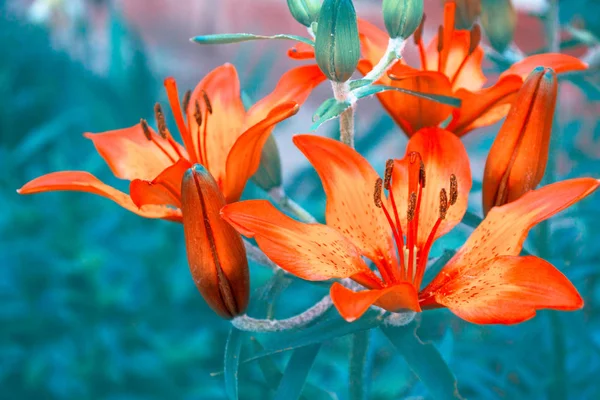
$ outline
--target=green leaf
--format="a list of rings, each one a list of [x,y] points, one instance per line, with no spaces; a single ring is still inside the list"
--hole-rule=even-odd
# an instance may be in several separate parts
[[[242,342],[246,335],[245,333],[234,328],[233,327],[230,331],[225,348],[224,373],[225,384],[227,396],[231,400],[238,400],[238,379],[239,359],[241,350]]]
[[[299,398],[311,368],[321,347],[320,343],[297,349],[296,349],[292,355],[287,365],[274,398],[276,400],[295,400]]]
[[[369,79],[357,79],[359,80],[354,80],[350,82],[349,83],[349,87],[350,91],[354,90],[359,88],[373,83],[373,80]]]
[[[362,331],[353,334],[352,341],[352,346],[350,354],[349,369],[349,395],[350,400],[364,400],[366,397],[366,388],[365,384],[366,366],[369,341],[369,331]]]
[[[322,110],[320,106],[318,111],[323,111],[323,113],[317,116],[316,120],[311,127],[310,130],[313,131],[315,130],[325,122],[335,118],[339,116],[343,112],[351,106],[350,102],[339,102],[334,99],[329,99],[324,102],[322,106],[328,103],[329,107],[324,110]],[[333,100],[333,102],[329,101]]]
[[[437,400],[454,399],[462,399],[458,391],[457,382],[452,372],[436,348],[432,344],[422,342],[418,337],[416,333],[417,324],[414,320],[411,324],[401,327],[397,327],[382,325],[381,329],[395,347],[404,358],[410,368],[427,388],[432,398]]]
[[[344,82],[350,79],[356,68],[360,57],[360,44],[355,10],[351,0],[325,0],[322,4],[318,20],[318,28],[315,39],[315,51],[316,61],[322,71],[331,81]]]
[[[297,35],[279,34],[268,36],[245,33],[234,33],[232,34],[220,34],[202,35],[191,38],[190,40],[196,43],[209,45],[216,44],[227,44],[258,40],[276,39],[283,40],[292,40],[301,42],[313,46],[314,44],[311,40]]]
[[[460,107],[461,103],[460,99],[454,97],[439,95],[423,93],[401,88],[392,86],[382,85],[370,85],[368,86],[363,86],[351,92],[358,99],[366,97],[386,91],[397,91],[406,94],[411,95],[455,107]]]

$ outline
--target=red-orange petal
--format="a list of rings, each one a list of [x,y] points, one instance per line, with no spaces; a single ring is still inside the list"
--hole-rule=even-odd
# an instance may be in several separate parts
[[[299,105],[292,101],[277,106],[269,112],[264,119],[253,126],[246,131],[237,139],[230,152],[227,159],[226,172],[223,183],[223,192],[228,203],[239,200],[247,181],[257,170],[259,166],[263,147],[276,124],[298,113]]]
[[[484,220],[473,232],[469,238],[457,253],[427,287],[423,292],[434,291],[453,278],[466,266],[481,264],[501,256],[515,256],[520,254],[524,242],[531,228],[542,221],[547,219],[577,202],[595,191],[600,185],[600,181],[592,178],[579,178],[562,181],[545,186],[539,189],[530,191],[517,200],[499,207],[493,207]]]
[[[389,38],[388,34],[371,23],[358,17],[358,24],[359,38],[361,45],[361,61],[366,61],[371,67],[365,70],[360,68],[360,72],[364,74],[368,73],[371,68],[376,65],[383,56],[388,46]]]
[[[458,137],[452,133],[440,128],[427,128],[421,130],[410,139],[403,159],[395,161],[392,177],[392,189],[401,220],[403,232],[407,232],[406,219],[409,195],[408,168],[410,154],[415,151],[420,154],[425,167],[426,184],[423,189],[418,222],[418,229],[417,246],[421,247],[426,241],[439,216],[440,192],[443,188],[450,194],[450,178],[453,173],[457,180],[458,195],[456,203],[449,208],[434,237],[438,238],[450,231],[463,217],[468,205],[468,195],[472,185],[472,181],[468,155],[464,146]]]
[[[133,202],[139,207],[150,204],[157,205],[171,205],[181,209],[181,187],[182,179],[185,173],[192,165],[187,159],[180,159],[179,161],[166,169],[154,179],[150,181],[135,179],[130,184],[130,195]]]
[[[571,282],[558,270],[545,260],[532,256],[501,256],[476,265],[465,265],[453,279],[430,295],[434,297],[437,304],[448,307],[451,311],[463,319],[476,324],[515,324],[533,318],[539,309],[574,310],[583,308],[583,300]]]
[[[200,150],[207,155],[208,160],[202,160],[205,166],[220,186],[225,176],[227,157],[236,140],[244,132],[243,127],[245,115],[245,110],[241,99],[239,78],[234,65],[227,63],[216,68],[206,75],[193,91],[186,112],[192,138],[194,149],[187,149],[191,153],[195,151],[198,155]],[[203,119],[202,127],[199,127],[194,116],[196,100],[200,106]],[[207,94],[212,107],[212,113],[208,113],[204,100],[203,91]],[[206,134],[204,134],[204,125],[206,125]]]
[[[373,304],[392,312],[397,312],[403,310],[421,311],[419,304],[417,293],[413,285],[408,282],[402,282],[384,289],[367,290],[355,292],[345,287],[336,281],[331,287],[330,291],[330,295],[334,305],[342,317],[348,322],[353,322],[362,316]]]
[[[105,197],[115,202],[124,208],[138,215],[148,218],[158,218],[179,221],[181,220],[181,210],[168,207],[153,205],[147,205],[141,208],[137,207],[128,195],[110,186],[103,183],[91,174],[83,171],[62,171],[48,174],[37,178],[29,182],[16,192],[20,194],[31,194],[56,191],[75,191],[91,193]]]
[[[516,75],[524,79],[529,75],[534,68],[540,66],[553,69],[558,74],[571,71],[588,69],[588,65],[577,58],[569,55],[557,53],[544,53],[530,56],[514,64],[500,75],[500,78],[510,75]]]
[[[84,136],[93,142],[97,150],[107,163],[116,177],[129,180],[137,179],[150,180],[154,178],[164,170],[178,160],[179,156],[169,141],[156,134],[149,126],[150,140],[146,137],[140,123],[132,127],[99,133],[85,133]],[[185,150],[178,144],[172,142],[185,157]]]
[[[388,113],[409,137],[422,128],[436,126],[447,118],[453,110],[451,106],[415,96],[394,91],[387,91],[376,95]],[[447,96],[452,96],[451,84],[446,76],[437,72],[416,70],[403,64],[397,63],[391,69],[391,73],[395,76],[394,80],[384,76],[380,81],[381,84],[387,85],[423,93]]]
[[[305,43],[299,42],[293,47],[289,49],[287,53],[290,58],[298,60],[311,59],[315,59],[314,47]]]
[[[314,88],[324,81],[326,78],[317,65],[313,64],[293,68],[282,75],[273,91],[250,108],[247,113],[244,125],[247,128],[256,124],[267,117],[267,116],[275,107],[287,102],[292,101],[301,106],[306,100]]]
[[[231,318],[244,312],[249,301],[249,273],[245,247],[239,233],[220,217],[220,209],[225,204],[225,200],[217,184],[205,168],[197,164],[185,172],[181,187],[183,224],[189,268],[196,286],[210,307],[222,317]]]
[[[269,258],[283,269],[303,279],[315,281],[326,280],[332,278],[345,278],[368,269],[361,256],[359,249],[337,231],[329,226],[318,224],[307,224],[296,221],[283,214],[267,201],[261,200],[252,200],[229,204],[221,209],[221,214],[237,231],[246,236],[255,238],[258,245]]]
[[[327,198],[326,211],[327,224],[335,228],[354,243],[363,253],[378,265],[385,261],[389,265],[394,265],[394,256],[392,243],[391,230],[381,209],[376,207],[374,201],[374,186],[379,176],[366,160],[359,153],[342,143],[332,139],[311,135],[295,135],[293,140],[296,145],[304,154],[311,163],[319,175]]]
[[[483,210],[485,215],[494,206],[502,205],[515,200],[528,191],[536,187],[543,177],[547,161],[553,116],[557,93],[557,78],[552,69],[536,68],[527,79],[518,93],[517,98],[511,109],[490,150],[486,163],[483,181]]]
[[[472,92],[465,89],[458,90],[454,95],[462,101],[460,108],[454,110],[452,120],[446,129],[461,137],[472,130],[477,128],[491,125],[495,123],[506,116],[510,107],[522,85],[523,81],[520,77],[513,75],[509,75],[499,80],[496,84],[491,87]]]

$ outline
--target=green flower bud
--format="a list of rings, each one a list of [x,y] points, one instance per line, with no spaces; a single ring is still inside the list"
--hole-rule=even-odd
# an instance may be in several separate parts
[[[405,39],[412,35],[419,25],[423,17],[423,13],[424,7],[423,0],[383,0],[382,8],[385,26],[391,38],[400,38]]]
[[[294,19],[306,27],[310,27],[312,23],[317,21],[321,5],[319,0],[287,0],[288,7]]]
[[[258,186],[267,191],[282,186],[282,177],[280,157],[279,151],[275,139],[270,134],[263,148],[259,168],[255,174],[251,178]]]
[[[318,21],[318,28],[315,40],[316,61],[321,70],[331,81],[344,82],[350,78],[357,66],[360,55],[360,46],[355,9],[351,0],[325,0],[321,8]]]
[[[512,5],[510,0],[482,0],[481,24],[488,38],[490,43],[494,49],[501,53],[509,46],[513,39],[516,26],[517,17],[516,12]]]

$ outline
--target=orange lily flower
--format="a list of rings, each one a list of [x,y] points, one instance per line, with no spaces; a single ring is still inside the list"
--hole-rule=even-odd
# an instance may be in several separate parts
[[[314,166],[322,181],[327,197],[326,215],[327,225],[301,223],[286,216],[264,200],[245,201],[227,205],[221,211],[222,216],[241,234],[253,238],[269,258],[285,270],[303,279],[320,281],[336,278],[350,278],[366,288],[356,292],[336,282],[331,287],[330,293],[335,306],[346,321],[355,321],[373,304],[393,312],[407,309],[419,312],[425,309],[446,307],[463,319],[480,324],[494,323],[511,324],[532,318],[538,308],[573,310],[581,308],[583,301],[575,288],[563,274],[546,261],[532,256],[519,257],[524,240],[532,227],[591,193],[600,185],[600,181],[590,178],[575,179],[554,184],[528,193],[519,200],[492,210],[463,246],[430,284],[420,290],[431,246],[436,239],[450,231],[461,219],[467,208],[467,198],[472,182],[467,153],[459,138],[449,131],[438,128],[425,128],[410,138],[404,159],[387,162],[383,181],[364,158],[354,150],[334,140],[308,135],[295,136],[294,142]],[[379,274],[368,267],[363,256],[373,261]],[[384,188],[389,196],[381,195]]]
[[[143,217],[182,221],[181,186],[184,173],[195,163],[202,164],[215,179],[227,202],[239,200],[247,181],[259,167],[261,152],[266,140],[276,124],[294,115],[313,89],[326,78],[315,64],[294,68],[283,75],[274,90],[246,112],[242,103],[238,75],[233,65],[225,64],[210,72],[193,91],[187,92],[181,105],[175,79],[168,77],[164,82],[170,105],[183,142],[183,146],[176,141],[168,130],[161,107],[157,103],[155,110],[158,127],[158,133],[143,120],[132,127],[96,134],[87,133],[83,135],[92,140],[99,153],[107,163],[116,177],[130,181],[129,195],[105,184],[88,172],[80,171],[65,171],[51,173],[32,180],[17,191],[21,194],[29,194],[52,191],[84,191],[107,197],[123,207]]]
[[[551,67],[557,73],[586,69],[587,65],[575,57],[552,53],[530,56],[515,64],[502,74],[494,85],[484,88],[485,78],[481,66],[485,53],[480,45],[480,28],[476,25],[470,30],[455,30],[455,2],[446,2],[444,10],[444,21],[437,34],[425,48],[422,38],[424,19],[412,38],[419,51],[421,67],[417,69],[407,65],[402,59],[390,68],[387,76],[381,77],[377,83],[425,93],[456,97],[462,100],[461,108],[457,108],[395,91],[387,91],[376,95],[384,108],[409,137],[413,135],[422,128],[438,126],[448,120],[446,128],[461,137],[474,129],[493,124],[505,117],[524,79],[537,66]],[[358,65],[358,70],[365,75],[375,66],[385,53],[389,39],[388,34],[367,21],[359,19],[358,24],[362,50],[362,59]],[[314,50],[306,44],[299,44],[287,53],[291,58],[306,59],[314,57]]]

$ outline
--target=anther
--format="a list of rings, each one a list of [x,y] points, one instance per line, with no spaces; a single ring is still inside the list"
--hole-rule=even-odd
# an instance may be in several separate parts
[[[409,202],[407,212],[407,219],[409,222],[413,220],[415,216],[417,198],[417,194],[415,192],[411,192],[409,199]]]
[[[453,173],[450,177],[450,185],[449,204],[453,206],[456,202],[458,197],[458,188],[457,179],[456,177]]]
[[[194,117],[198,126],[201,126],[202,124],[203,118],[202,120],[202,115],[199,103],[197,99],[195,102],[195,106]]]
[[[204,90],[202,90],[202,94],[208,113],[212,115],[213,111],[211,103],[207,94]]]
[[[470,39],[469,50],[469,54],[472,54],[477,48],[480,42],[481,38],[481,29],[479,25],[478,24],[474,24],[470,31]]]
[[[425,166],[422,160],[421,161],[420,165],[419,178],[420,184],[422,188],[424,188],[426,184],[426,179]]]
[[[148,125],[146,120],[145,119],[141,119],[140,122],[141,127],[146,138],[150,141],[152,140],[151,133],[151,132]]]
[[[440,220],[441,220],[445,219],[448,208],[448,199],[446,191],[443,187],[440,192],[439,216]]]
[[[167,136],[167,129],[166,122],[162,108],[160,104],[156,103],[154,108],[155,116],[155,117],[157,121],[158,130],[161,137],[166,138]]]
[[[389,158],[386,162],[386,166],[385,170],[384,181],[383,187],[387,190],[389,190],[393,169],[394,164],[394,160]]]
[[[376,207],[381,208],[382,204],[381,198],[382,192],[382,179],[378,178],[375,183],[374,192],[374,202],[376,206]]]
[[[416,159],[420,158],[420,154],[417,152],[414,151],[409,154],[409,161],[412,165],[413,164],[418,160]]]
[[[184,113],[187,112],[187,111],[191,97],[192,92],[190,91],[192,90],[187,90],[184,95],[182,104],[184,112]]]
[[[443,35],[444,31],[443,26],[439,26],[438,30],[438,34],[437,49],[438,53],[442,51],[444,46],[443,37]]]
[[[425,18],[426,20],[426,15],[424,14],[419,25],[413,34],[413,37],[414,43],[418,45],[422,38],[422,33],[424,28]]]

